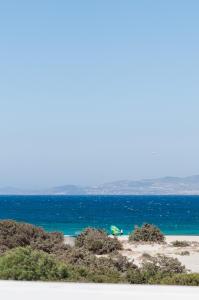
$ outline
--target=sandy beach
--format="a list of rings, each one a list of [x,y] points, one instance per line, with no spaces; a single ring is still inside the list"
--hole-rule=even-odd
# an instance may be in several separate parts
[[[134,260],[134,263],[139,266],[142,262],[144,258],[143,255],[148,254],[152,256],[156,256],[158,254],[162,254],[171,257],[177,258],[182,264],[186,266],[186,268],[192,272],[199,272],[199,236],[181,236],[174,235],[172,236],[166,236],[166,243],[162,244],[158,244],[154,243],[155,244],[141,243],[129,243],[128,236],[117,237],[122,242],[123,248],[119,253],[127,257],[130,261]],[[174,247],[171,243],[177,240],[180,241],[185,241],[189,242],[189,246],[183,247]],[[74,237],[65,236],[65,242],[73,247],[74,243]]]
[[[199,291],[198,287],[152,286],[142,285],[100,284],[90,284],[68,283],[27,282],[5,281],[0,281],[0,298],[6,300],[25,300],[46,299],[51,300],[58,299],[62,299],[101,300],[111,300],[109,299],[119,300],[123,298],[127,300],[143,300],[147,299],[152,300],[157,300],[161,299],[163,300],[174,299],[187,300],[185,299],[194,300],[198,299],[198,295]]]
[[[158,244],[136,243],[128,243],[128,236],[119,237],[119,239],[123,245],[123,250],[119,252],[130,260],[134,260],[135,264],[140,265],[143,260],[143,254],[148,254],[154,256],[158,254],[162,254],[168,256],[176,258],[192,272],[199,272],[199,236],[166,236],[166,244]],[[180,241],[185,241],[189,242],[189,246],[183,247],[174,247],[171,243],[177,240]],[[186,251],[188,255],[184,255],[185,251]]]

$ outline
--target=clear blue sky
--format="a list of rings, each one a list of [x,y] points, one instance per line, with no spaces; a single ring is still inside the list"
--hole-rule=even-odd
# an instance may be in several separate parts
[[[185,176],[199,173],[199,1],[171,0],[163,1],[155,0],[125,1],[113,0],[88,1],[46,0],[23,1],[8,0],[0,2],[0,186],[11,185],[22,187],[43,187],[66,184],[95,184],[114,180],[148,178],[170,175],[175,176]]]

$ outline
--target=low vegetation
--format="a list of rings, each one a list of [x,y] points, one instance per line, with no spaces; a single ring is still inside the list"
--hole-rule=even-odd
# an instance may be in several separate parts
[[[180,254],[180,255],[185,256],[190,255],[190,252],[188,251],[182,251]]]
[[[194,273],[190,274],[176,274],[171,277],[166,277],[162,279],[159,283],[159,284],[172,285],[177,285],[194,286],[199,286],[199,273]]]
[[[16,222],[11,220],[0,221],[0,253],[4,253],[6,251],[17,247],[21,247],[30,246],[34,249],[41,250],[48,253],[54,253],[66,248],[64,244],[64,238],[63,234],[59,233],[60,232],[49,233],[38,227],[34,226],[30,224]]]
[[[143,262],[140,267],[136,266],[133,261],[129,262],[127,258],[118,253],[122,246],[118,239],[109,237],[104,231],[91,228],[84,230],[76,239],[74,247],[64,245],[64,240],[62,235],[58,233],[47,233],[42,229],[28,224],[18,223],[11,221],[2,221],[0,224],[0,279],[29,280],[58,281],[89,282],[148,284],[171,284],[194,285],[199,285],[199,274],[188,274],[184,266],[176,259],[160,255],[153,257],[147,254],[143,254]],[[140,241],[150,241],[163,242],[165,238],[161,238],[161,233],[155,226],[143,225],[145,234]],[[146,233],[148,229],[152,233],[149,239]]]
[[[147,261],[144,262],[141,269],[146,279],[146,283],[150,283],[154,284],[159,282],[159,280],[167,276],[173,276],[173,274],[179,274],[186,273],[186,268],[179,262],[177,258],[173,258],[162,255],[157,255],[156,257],[152,257]]]
[[[163,234],[158,227],[155,226],[150,224],[144,224],[143,226],[135,228],[135,229],[129,236],[129,241],[132,242],[148,242],[163,243],[165,240],[165,238]]]
[[[146,260],[151,258],[151,255],[148,253],[144,252],[142,255],[142,257],[145,261]]]
[[[51,281],[60,280],[65,280],[69,278],[69,273],[67,267],[63,264],[57,261],[53,257],[42,251],[34,250],[29,247],[21,247],[7,251],[4,255],[0,256],[0,279],[27,280],[53,280]]]
[[[148,284],[154,284],[158,283],[164,278],[168,276],[173,276],[173,274],[179,274],[186,273],[186,270],[184,266],[176,259],[168,257],[161,255],[156,256],[158,257],[150,257],[152,256],[147,257],[145,261],[143,262],[141,267],[136,269],[129,269],[127,273],[127,278],[130,283],[135,284],[141,284],[139,283]]]
[[[186,241],[181,241],[175,240],[177,241],[174,241],[171,243],[173,247],[186,247],[190,246],[190,243]]]
[[[75,242],[75,246],[79,248],[83,248],[96,254],[106,254],[110,253],[114,251],[121,250],[122,246],[118,239],[115,237],[113,238],[109,237],[105,231],[99,229],[87,228],[77,237]]]

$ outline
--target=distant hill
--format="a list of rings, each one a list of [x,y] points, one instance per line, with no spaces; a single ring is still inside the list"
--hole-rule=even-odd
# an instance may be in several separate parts
[[[62,186],[54,187],[48,190],[43,191],[43,193],[48,194],[65,195],[81,195],[85,194],[85,189],[75,185],[66,185]]]
[[[175,177],[168,177],[152,179],[145,179],[136,181],[126,180],[112,182],[93,187],[87,189],[87,194],[103,194],[126,195],[154,195],[175,194],[184,195],[191,194],[189,195],[199,194],[199,175],[193,176],[183,178]]]
[[[4,187],[0,188],[0,195],[39,195],[173,195],[199,195],[199,174],[194,176],[184,177],[166,177],[153,179],[133,180],[125,180],[117,181],[106,183],[100,185],[83,187],[76,185],[66,185],[40,190],[25,190],[19,189],[12,187]]]

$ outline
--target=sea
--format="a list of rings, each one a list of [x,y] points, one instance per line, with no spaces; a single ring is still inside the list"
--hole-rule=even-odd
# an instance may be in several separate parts
[[[0,219],[10,219],[22,222],[27,222],[42,227],[49,232],[58,231],[62,232],[66,235],[78,235],[81,231],[87,227],[101,228],[110,233],[110,225],[115,225],[124,231],[124,234],[128,234],[133,231],[135,225],[139,226],[145,223],[150,223],[158,226],[165,234],[172,235],[199,235],[199,196],[89,196],[67,196],[63,195],[51,196],[0,196]]]

